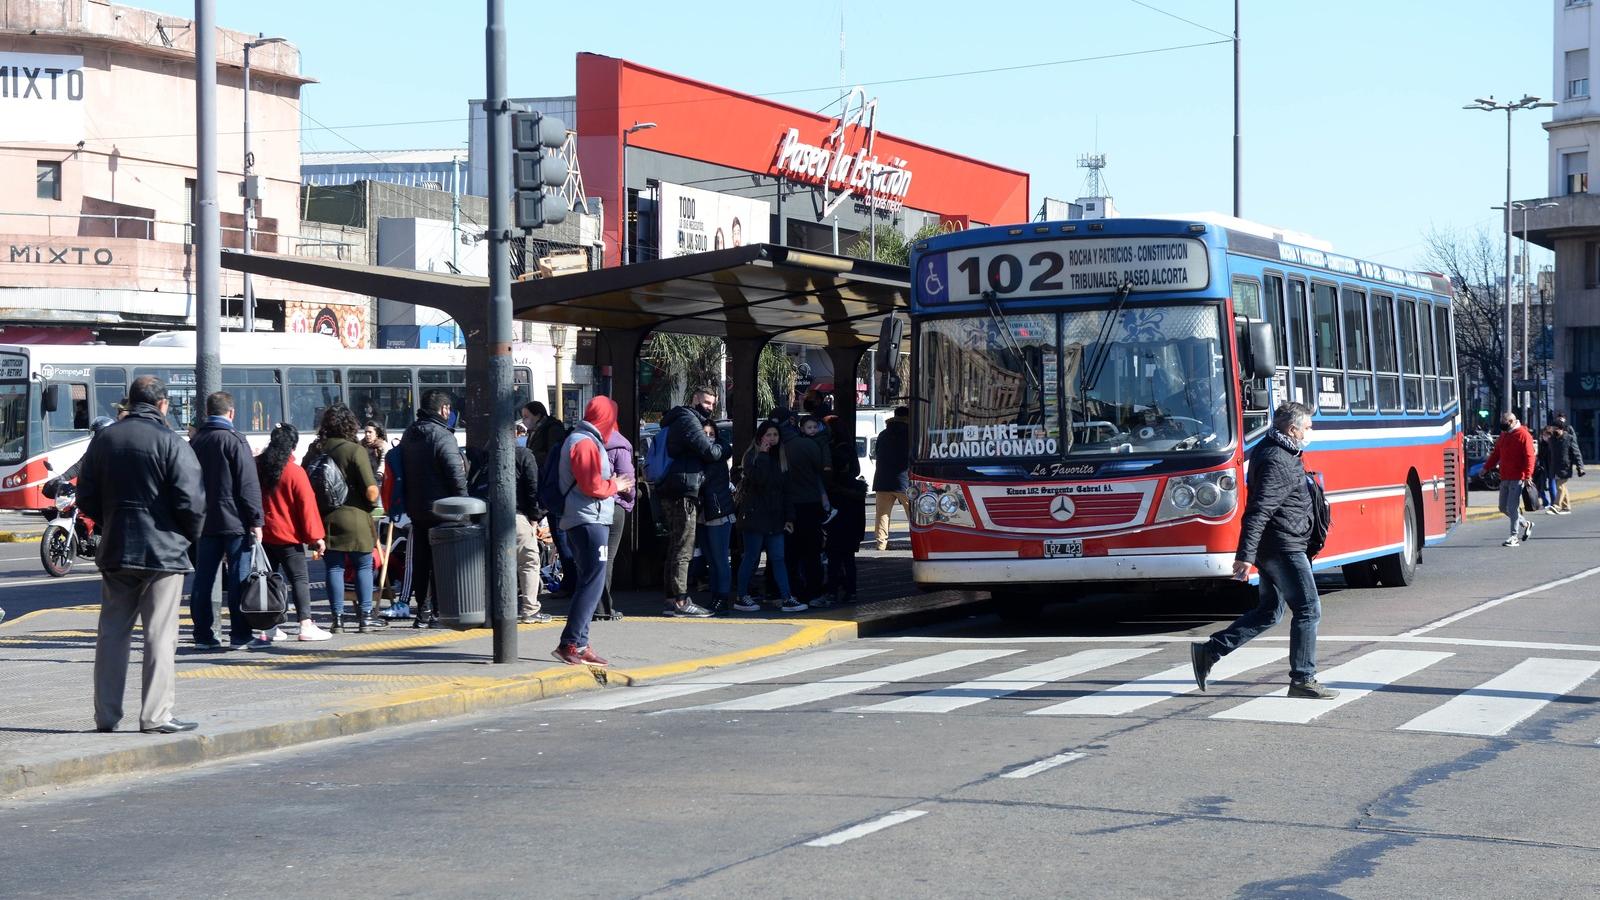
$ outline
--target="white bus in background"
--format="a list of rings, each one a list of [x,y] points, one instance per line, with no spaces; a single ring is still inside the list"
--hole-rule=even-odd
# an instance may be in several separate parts
[[[39,490],[45,481],[77,462],[87,445],[90,423],[98,416],[114,416],[132,378],[155,374],[168,384],[170,425],[179,431],[203,416],[203,399],[196,395],[194,332],[166,332],[152,336],[136,346],[0,344],[0,509],[41,509],[48,505]],[[385,428],[392,443],[413,420],[422,393],[436,388],[450,392],[455,409],[465,410],[465,351],[456,349],[347,349],[331,336],[227,333],[221,336],[222,388],[234,395],[237,426],[258,452],[275,424],[287,421],[301,431],[301,455],[312,439],[322,411],[336,401],[348,404],[362,423],[374,421]],[[518,344],[513,351],[513,388],[518,404],[547,396],[548,355]],[[457,440],[464,442],[464,429],[457,429]]]

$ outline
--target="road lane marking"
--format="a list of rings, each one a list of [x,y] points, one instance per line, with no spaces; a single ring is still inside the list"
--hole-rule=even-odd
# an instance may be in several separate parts
[[[873,820],[806,842],[803,846],[818,847],[832,847],[920,817],[927,814],[927,810],[908,809],[894,812]]]
[[[1355,701],[1389,684],[1453,655],[1445,652],[1390,650],[1376,650],[1321,673],[1321,680],[1327,686],[1340,692],[1332,701],[1287,697],[1287,688],[1280,689],[1271,695],[1257,698],[1214,715],[1209,718],[1304,724],[1326,713]]]
[[[1100,692],[1030,711],[1028,715],[1087,715],[1110,716],[1122,715],[1170,698],[1197,691],[1191,664],[1186,663],[1136,680],[1117,685]],[[1218,661],[1211,670],[1210,681],[1216,683],[1250,670],[1273,663],[1287,656],[1287,650],[1248,647],[1236,651]]]
[[[1502,735],[1549,703],[1577,687],[1600,671],[1600,662],[1586,660],[1529,658],[1501,674],[1400,726],[1399,730],[1438,732],[1487,736]]]
[[[695,694],[735,685],[772,681],[886,652],[886,649],[842,649],[824,651],[763,664],[753,665],[742,669],[681,682],[627,688],[549,705],[545,709],[600,711],[611,710]]]
[[[1091,671],[1131,660],[1157,652],[1156,647],[1135,650],[1119,649],[1087,650],[1064,657],[913,696],[872,705],[848,708],[846,712],[945,713],[1003,696],[1027,691]]]
[[[894,682],[903,681],[971,665],[1023,651],[1017,650],[958,650],[916,659],[858,673],[849,674],[818,682],[792,686],[740,699],[691,708],[695,710],[769,711],[874,689]]]
[[[59,584],[79,582],[94,580],[100,580],[101,576],[97,573],[92,575],[87,575],[55,577],[48,577],[17,581],[13,581],[0,578],[0,588],[20,587],[47,584]]]
[[[1584,579],[1600,573],[1600,565],[1585,570],[1574,575],[1548,582],[1479,604],[1470,608],[1409,631],[1402,633],[1401,637],[1416,637],[1447,626],[1479,613],[1511,601],[1516,600]]]
[[[1086,753],[1078,752],[1069,752],[1052,756],[1002,774],[1002,778],[1020,779],[1029,777],[1059,766],[1085,757]]]
[[[1600,644],[1583,644],[1440,637],[1411,637],[1387,635],[1319,635],[1318,643],[1362,643],[1464,646],[1520,650],[1600,653]],[[1077,636],[986,638],[944,637],[915,637],[869,638],[865,640],[888,643],[932,643],[998,645],[1122,643],[1190,643],[1198,640],[1196,635],[1150,635],[1146,636]],[[1264,636],[1256,638],[1254,642],[1288,642],[1288,636]]]

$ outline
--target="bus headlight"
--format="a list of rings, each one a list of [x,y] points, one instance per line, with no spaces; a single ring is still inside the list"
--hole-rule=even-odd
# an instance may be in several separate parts
[[[1157,522],[1189,517],[1222,518],[1232,513],[1238,505],[1238,482],[1235,469],[1225,469],[1220,471],[1172,477],[1168,479],[1156,518]]]
[[[956,497],[951,494],[947,493],[940,496],[938,500],[938,511],[940,515],[946,518],[955,516],[960,510],[960,505]]]
[[[948,524],[967,527],[975,527],[962,487],[957,484],[936,482],[912,481],[912,494],[914,498],[915,524],[922,526],[938,524]]]
[[[938,499],[933,493],[923,493],[917,497],[916,508],[918,514],[919,524],[929,524],[938,513]]]

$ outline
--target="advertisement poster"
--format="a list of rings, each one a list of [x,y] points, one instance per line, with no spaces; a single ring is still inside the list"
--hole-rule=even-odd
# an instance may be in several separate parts
[[[285,302],[285,332],[293,334],[319,334],[337,337],[345,348],[361,348],[367,346],[366,306],[309,303],[302,301],[290,300]]]
[[[659,214],[660,232],[658,242],[662,259],[768,241],[770,232],[770,205],[767,201],[723,194],[663,182],[659,189]]]

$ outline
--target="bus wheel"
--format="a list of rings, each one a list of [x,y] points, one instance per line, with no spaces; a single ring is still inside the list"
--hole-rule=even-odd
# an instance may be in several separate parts
[[[1404,587],[1414,583],[1419,555],[1420,541],[1415,504],[1409,489],[1405,497],[1403,528],[1403,545],[1400,551],[1381,558],[1376,561],[1377,576],[1383,585],[1389,587]]]
[[[1006,592],[994,591],[991,595],[995,612],[1006,623],[1023,624],[1038,622],[1042,617],[1045,601],[1038,596],[1019,592]]]
[[[1342,566],[1342,573],[1347,586],[1351,588],[1371,588],[1376,586],[1378,578],[1374,562],[1370,560],[1364,560]]]

